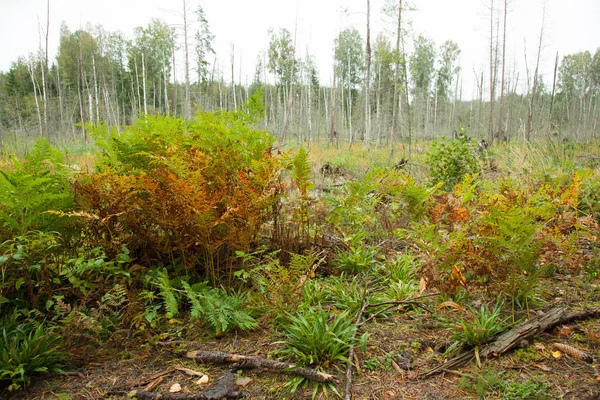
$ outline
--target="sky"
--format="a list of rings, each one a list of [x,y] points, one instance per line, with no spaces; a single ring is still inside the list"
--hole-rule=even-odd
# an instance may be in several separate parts
[[[331,84],[334,39],[343,28],[356,27],[366,37],[366,0],[187,0],[193,10],[198,4],[203,7],[212,32],[215,36],[214,46],[217,62],[230,72],[232,43],[234,45],[236,82],[241,69],[242,83],[252,82],[258,54],[268,47],[268,29],[283,27],[297,34],[297,55],[302,57],[308,52],[315,58],[320,74],[322,84]],[[547,84],[551,84],[555,56],[558,51],[560,56],[586,50],[593,52],[600,46],[600,0],[510,0],[507,24],[507,73],[518,73],[521,90],[525,89],[525,53],[531,71],[534,67],[543,14],[543,4],[547,4],[540,70]],[[411,0],[417,9],[405,15],[412,22],[411,37],[406,38],[408,51],[415,36],[422,34],[440,45],[448,39],[457,42],[461,50],[463,98],[472,98],[476,73],[489,68],[489,0]],[[138,26],[146,26],[152,18],[159,18],[181,30],[183,1],[149,0],[50,0],[49,52],[52,61],[58,48],[60,24],[64,21],[72,31],[89,23],[102,25],[108,31],[120,30],[128,37],[133,37],[133,29]],[[18,57],[37,51],[40,41],[39,25],[45,26],[47,0],[0,0],[0,71],[7,71]],[[393,37],[395,21],[380,12],[386,0],[371,0],[371,17],[372,41],[381,31]],[[227,72],[224,79],[231,80],[231,73]]]

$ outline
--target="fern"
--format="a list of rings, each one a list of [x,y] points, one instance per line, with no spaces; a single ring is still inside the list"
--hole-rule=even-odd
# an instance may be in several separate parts
[[[295,183],[301,194],[301,198],[307,198],[308,192],[312,187],[311,178],[311,167],[309,159],[308,153],[302,146],[294,158],[292,164],[292,172]]]
[[[73,195],[69,185],[67,170],[64,166],[60,151],[49,144],[45,138],[37,141],[32,150],[23,161],[15,160],[15,171],[0,171],[0,232],[0,241],[5,240],[32,230],[51,231],[61,231],[65,226],[57,215],[45,213],[50,210],[68,211],[73,205]]]
[[[167,311],[166,315],[168,319],[169,318],[173,318],[178,314],[179,310],[179,305],[178,298],[174,289],[171,285],[166,267],[156,271],[156,280],[153,282],[158,286],[160,294],[163,299],[165,307]]]
[[[229,294],[222,289],[218,288],[211,288],[207,290],[206,284],[201,286],[202,291],[197,291],[198,288],[192,288],[187,282],[181,282],[186,295],[192,304],[191,313],[192,318],[200,319],[206,322],[217,333],[223,333],[233,329],[247,330],[255,328],[258,325],[256,320],[245,310],[246,299],[243,294]]]

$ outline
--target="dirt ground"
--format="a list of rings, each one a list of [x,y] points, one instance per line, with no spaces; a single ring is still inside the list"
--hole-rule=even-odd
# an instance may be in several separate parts
[[[443,353],[451,343],[449,331],[439,323],[439,318],[457,318],[456,310],[434,308],[430,314],[419,309],[398,309],[391,316],[373,321],[365,327],[370,334],[366,352],[356,348],[356,359],[360,368],[353,374],[353,399],[500,399],[505,398],[600,399],[600,319],[577,321],[544,333],[525,343],[519,349],[490,360],[483,360],[480,368],[475,360],[456,371],[450,371],[426,380],[418,380],[418,375],[442,363],[446,358]],[[62,375],[41,377],[26,390],[7,396],[11,399],[125,399],[129,391],[154,385],[153,392],[168,392],[172,384],[179,383],[183,393],[199,393],[207,387],[196,383],[199,377],[174,368],[183,367],[208,376],[211,382],[227,370],[227,366],[202,365],[184,357],[189,350],[215,350],[264,357],[272,356],[274,351],[281,346],[274,331],[264,329],[241,334],[233,333],[217,340],[199,327],[187,325],[175,333],[139,340],[115,337],[103,349],[83,349],[78,355],[81,365]],[[585,278],[556,275],[543,281],[542,305],[531,311],[531,316],[559,306],[573,311],[600,308],[600,284]],[[290,377],[270,372],[238,371],[251,380],[243,389],[249,399],[312,399],[313,384],[292,394],[287,386]],[[586,362],[554,349],[553,343],[566,344],[594,356],[594,363]],[[337,365],[326,370],[338,377],[337,390],[343,397],[345,365]],[[506,386],[491,385],[477,392],[476,382],[485,382],[489,379],[512,383],[510,394]],[[317,398],[338,398],[332,390],[318,393]],[[528,382],[539,382],[536,390],[528,390]],[[477,296],[471,296],[471,302],[477,306]]]

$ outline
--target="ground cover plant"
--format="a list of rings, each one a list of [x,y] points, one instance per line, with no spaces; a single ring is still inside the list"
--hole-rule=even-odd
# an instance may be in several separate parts
[[[95,139],[92,168],[67,167],[72,158],[41,139],[25,159],[10,159],[0,176],[3,189],[0,216],[4,238],[0,248],[0,313],[4,322],[0,347],[0,384],[6,396],[121,398],[134,388],[166,393],[178,382],[186,394],[204,390],[193,373],[217,382],[224,368],[180,359],[187,350],[216,350],[280,360],[339,378],[328,382],[282,375],[249,375],[252,382],[245,388],[250,398],[314,398],[343,396],[348,389],[358,398],[570,398],[580,398],[597,393],[595,366],[577,357],[579,353],[600,356],[600,326],[596,320],[569,322],[522,345],[524,349],[489,360],[479,357],[480,350],[519,323],[560,306],[575,310],[597,309],[600,302],[599,275],[600,169],[555,154],[556,148],[515,143],[499,145],[480,155],[468,138],[441,139],[415,154],[413,160],[402,166],[383,149],[294,148],[278,154],[270,134],[253,128],[256,115],[241,111],[198,114],[193,122],[171,117],[147,117],[119,132],[102,126],[87,127]],[[417,376],[470,348],[475,350],[473,361],[439,379],[417,380]],[[536,164],[514,164],[526,154],[543,160]],[[373,161],[371,165],[351,164],[359,153]],[[126,377],[113,384],[116,370]],[[330,170],[340,166],[344,159],[344,174]],[[353,383],[347,390],[348,370]]]

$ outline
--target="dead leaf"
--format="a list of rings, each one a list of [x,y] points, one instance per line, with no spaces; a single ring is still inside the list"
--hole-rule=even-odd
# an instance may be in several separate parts
[[[534,343],[534,348],[539,351],[545,351],[546,349],[545,345],[542,343]]]
[[[557,359],[561,358],[562,354],[560,351],[551,351],[552,356],[556,359]]]
[[[425,277],[421,277],[420,281],[419,290],[419,295],[422,295],[425,291],[427,287],[427,280]]]
[[[181,371],[187,374],[187,375],[203,377],[205,374],[201,373],[202,372],[195,371],[191,369],[183,367],[174,367],[175,370]]]
[[[170,393],[176,393],[181,391],[182,389],[181,385],[178,383],[176,383],[172,385],[169,390]]]
[[[452,301],[446,301],[442,303],[437,307],[438,310],[442,308],[453,308],[457,310],[464,311],[464,307]]]
[[[249,385],[252,381],[252,379],[248,377],[239,377],[241,378],[237,378],[235,382],[237,385],[241,387],[245,387]]]
[[[558,330],[557,335],[559,337],[566,337],[571,335],[574,331],[574,329],[568,326],[564,325]]]
[[[457,265],[453,265],[451,274],[451,278],[457,280],[460,284],[464,286],[466,283],[466,279],[463,273],[460,268]]]
[[[208,375],[202,375],[202,377],[196,381],[196,384],[199,385],[204,385],[208,383],[209,382],[209,378]]]
[[[144,388],[145,391],[149,391],[150,392],[152,391],[162,383],[166,378],[166,376],[164,375],[162,375],[153,380],[147,385]]]
[[[541,370],[545,372],[552,372],[552,368],[549,367],[549,366],[542,364],[534,364],[534,366]]]

